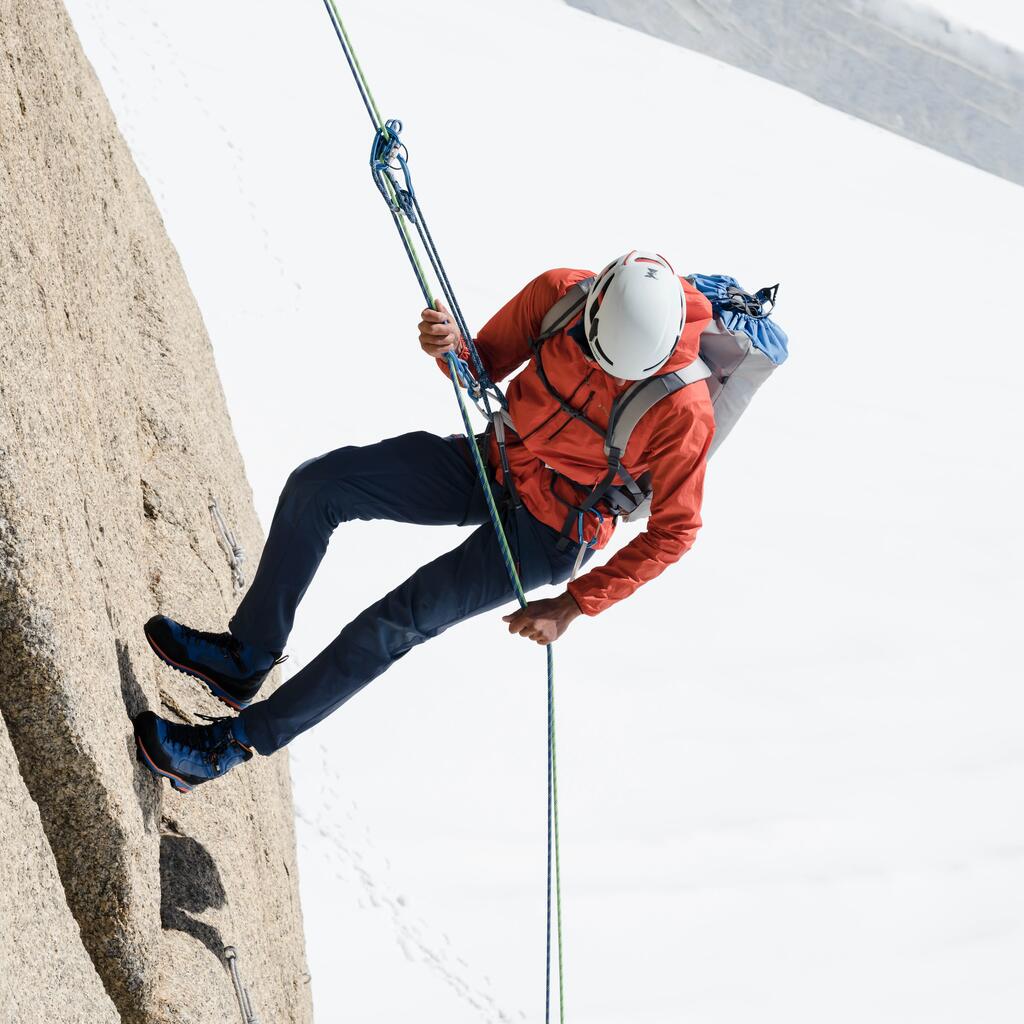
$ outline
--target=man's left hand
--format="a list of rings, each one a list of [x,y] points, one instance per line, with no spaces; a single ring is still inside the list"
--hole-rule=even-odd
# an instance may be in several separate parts
[[[571,594],[567,591],[558,597],[530,602],[527,607],[502,617],[508,623],[510,633],[521,635],[542,645],[547,645],[560,638],[572,621],[582,613]]]

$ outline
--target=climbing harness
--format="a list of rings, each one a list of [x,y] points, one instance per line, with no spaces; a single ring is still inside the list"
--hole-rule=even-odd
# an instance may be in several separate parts
[[[238,955],[234,946],[225,946],[224,951],[224,956],[228,963],[241,1014],[242,1024],[261,1024],[252,1005],[248,989],[243,985],[238,964]]]
[[[428,227],[410,176],[407,147],[401,142],[402,122],[382,119],[337,8],[335,0],[323,1],[375,131],[369,160],[373,179],[387,205],[428,307],[437,307],[408,225],[414,227],[469,355],[469,363],[450,351],[445,357],[465,430],[467,441],[510,581],[521,608],[526,608],[527,602],[460,384],[480,411],[486,418],[496,440],[514,524],[519,507],[505,450],[505,418],[508,402],[486,371]],[[552,967],[552,912],[554,907],[557,945],[559,1021],[564,1024],[564,1002],[556,740],[555,723],[553,645],[546,645],[548,706],[547,883],[545,1022],[550,1022]]]
[[[209,500],[209,508],[218,536],[218,541],[228,558],[232,575],[233,592],[237,595],[243,590],[246,584],[245,578],[241,571],[241,566],[245,560],[245,552],[227,525],[215,497],[211,496]]]

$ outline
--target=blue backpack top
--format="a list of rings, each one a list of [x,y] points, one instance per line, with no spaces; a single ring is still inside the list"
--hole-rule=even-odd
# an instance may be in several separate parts
[[[769,358],[775,366],[781,365],[788,356],[788,337],[785,331],[769,318],[775,303],[778,285],[762,289],[752,296],[743,290],[736,279],[727,275],[694,275],[686,278],[711,302],[714,318],[721,318],[727,328],[731,330],[741,330],[749,335],[754,345]]]

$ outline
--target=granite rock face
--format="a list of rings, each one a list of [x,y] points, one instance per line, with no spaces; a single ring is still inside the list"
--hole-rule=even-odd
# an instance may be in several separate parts
[[[58,0],[0,0],[0,707],[21,776],[34,803],[60,879],[49,890],[44,856],[21,882],[69,933],[68,907],[86,952],[124,1022],[228,1022],[240,1017],[222,949],[234,945],[256,1011],[265,1022],[306,1022],[312,1018],[298,891],[287,757],[260,758],[183,798],[154,780],[135,760],[130,717],[146,707],[180,722],[225,710],[190,680],[157,663],[140,629],[148,616],[163,611],[200,628],[223,629],[237,600],[229,559],[210,511],[213,500],[252,560],[263,543],[205,329],[174,249],[67,17]],[[104,1021],[111,1008],[71,968],[58,978],[70,1016],[37,1018]],[[24,798],[12,820],[3,817],[2,853],[39,847]],[[7,986],[30,981],[40,965],[15,958]],[[22,918],[0,919],[0,938]]]
[[[0,716],[0,841],[4,845],[0,863],[0,1024],[33,1024],[39,1020],[54,1024],[116,1024],[120,1019],[102,984],[83,945],[77,925],[67,905],[54,859],[42,828],[39,813],[26,788],[5,726]]]

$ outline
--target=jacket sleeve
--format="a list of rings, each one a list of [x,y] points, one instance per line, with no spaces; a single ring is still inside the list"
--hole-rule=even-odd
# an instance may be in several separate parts
[[[688,402],[680,408],[670,409],[668,418],[653,431],[646,456],[651,473],[653,490],[652,511],[646,530],[613,555],[606,564],[591,570],[568,585],[568,590],[584,613],[593,616],[628,596],[680,558],[693,544],[701,523],[700,513],[707,455],[714,430],[713,416],[707,402]]]
[[[475,340],[483,364],[493,382],[500,382],[528,361],[531,355],[530,340],[537,338],[544,317],[550,309],[576,282],[590,276],[590,271],[565,269],[549,270],[534,279],[500,309],[483,327]],[[459,347],[459,358],[470,360],[464,339]],[[437,362],[442,371],[448,376],[447,359],[441,358]]]

